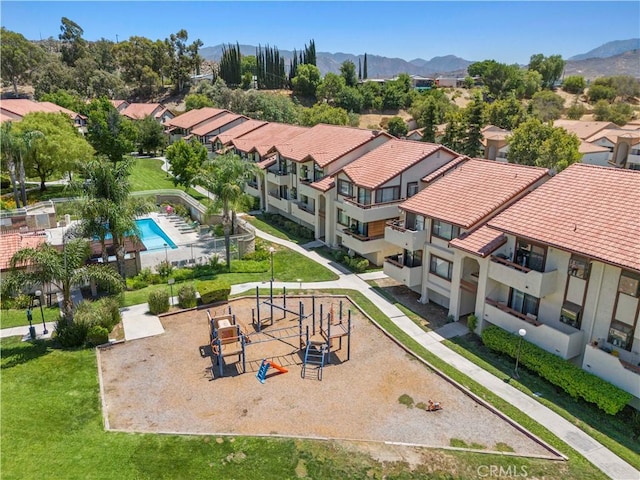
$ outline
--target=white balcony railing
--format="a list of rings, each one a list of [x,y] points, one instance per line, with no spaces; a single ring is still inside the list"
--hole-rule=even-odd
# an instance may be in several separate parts
[[[422,250],[427,240],[427,230],[412,230],[404,227],[404,222],[396,220],[386,222],[385,233],[385,240],[389,243],[410,251]]]
[[[503,258],[492,256],[489,265],[488,277],[492,279],[525,293],[540,298],[550,294],[557,290],[557,270],[553,270],[546,272],[539,272],[519,265]]]

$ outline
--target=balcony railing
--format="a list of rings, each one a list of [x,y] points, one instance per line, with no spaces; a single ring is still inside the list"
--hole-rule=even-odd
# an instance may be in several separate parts
[[[350,204],[358,208],[365,209],[369,209],[379,207],[385,207],[400,203],[406,199],[396,199],[391,201],[385,202],[372,203],[366,204],[360,203],[353,197],[343,197],[345,202]]]
[[[365,236],[360,234],[356,232],[354,232],[348,229],[343,229],[343,233],[356,239],[360,241],[371,241],[375,240],[384,239],[384,235],[370,236]]]
[[[557,270],[553,270],[542,272],[523,266],[513,262],[508,259],[493,255],[490,262],[488,276],[492,279],[511,287],[539,298],[549,295],[557,290]]]
[[[524,314],[513,309],[509,307],[504,303],[487,297],[485,300],[487,304],[491,305],[497,308],[502,311],[518,318],[532,325],[537,327],[541,325],[541,322],[538,322],[537,319],[530,315]]]
[[[386,226],[391,228],[394,230],[401,232],[411,231],[415,231],[415,229],[410,229],[406,227],[405,228],[405,224],[404,220],[400,220],[396,219],[397,220],[391,220],[386,222]]]
[[[315,208],[303,202],[299,202],[298,201],[297,206],[299,209],[311,214],[315,214]]]

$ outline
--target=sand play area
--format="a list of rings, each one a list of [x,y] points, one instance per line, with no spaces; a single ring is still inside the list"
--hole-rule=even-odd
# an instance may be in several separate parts
[[[264,327],[258,336],[252,323],[252,310],[256,311],[256,297],[237,298],[225,305],[209,308],[213,317],[228,314],[228,307],[253,341],[245,346],[246,373],[242,373],[242,365],[235,356],[227,359],[222,378],[212,360],[207,310],[192,310],[161,317],[165,334],[114,345],[98,352],[107,428],[120,431],[240,435],[272,435],[404,443],[423,446],[449,447],[453,438],[486,450],[511,451],[519,455],[552,456],[549,450],[466,394],[398,346],[345,297],[315,296],[316,327],[319,331],[319,309],[322,304],[324,320],[330,311],[337,323],[342,300],[343,323],[351,310],[350,358],[347,362],[347,341],[344,337],[340,351],[335,341],[330,364],[324,366],[321,381],[310,369],[305,379],[300,376],[305,352],[300,347],[298,316],[274,308],[273,325]],[[264,357],[289,370],[284,374],[270,368],[264,384],[255,378]],[[298,313],[301,301],[306,316],[312,312],[312,297],[287,297],[287,308]],[[443,410],[428,412],[415,406],[430,400],[441,402]],[[270,317],[270,307],[260,298],[261,319]],[[412,408],[398,401],[401,396],[414,400]],[[311,323],[311,316],[303,321],[303,332]],[[282,297],[276,297],[273,304],[283,305]]]

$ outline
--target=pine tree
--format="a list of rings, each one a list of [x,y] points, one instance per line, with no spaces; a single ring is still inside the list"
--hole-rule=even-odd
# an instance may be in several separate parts
[[[466,111],[467,119],[467,133],[462,152],[470,157],[477,157],[480,153],[482,149],[482,140],[483,136],[481,130],[484,125],[484,107],[485,105],[480,94],[476,94],[474,97],[472,102],[468,104]]]
[[[368,78],[367,61],[367,54],[365,53],[364,57],[363,74],[362,78],[365,80]]]
[[[362,80],[362,67],[360,58],[358,58],[358,80]]]

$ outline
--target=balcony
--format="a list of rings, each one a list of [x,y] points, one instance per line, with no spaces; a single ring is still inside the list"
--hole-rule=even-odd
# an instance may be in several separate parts
[[[291,179],[288,170],[278,170],[274,171],[267,171],[267,178],[268,182],[280,186],[290,186]]]
[[[396,200],[391,202],[376,204],[360,204],[355,199],[338,196],[338,202],[344,211],[349,217],[362,223],[366,223],[394,218],[399,216],[399,212],[398,205],[404,200]]]
[[[394,220],[386,223],[385,232],[385,240],[389,243],[410,251],[422,250],[427,240],[427,230],[412,230],[405,227],[403,221]]]
[[[506,259],[492,255],[488,274],[489,278],[533,296],[541,298],[557,290],[557,270],[545,272],[540,272],[521,266]]]
[[[267,200],[268,205],[272,206],[280,210],[285,213],[290,213],[290,206],[291,202],[287,199],[279,196],[278,194],[270,191]]]
[[[571,359],[581,354],[584,343],[584,332],[560,323],[555,326],[543,323],[536,316],[525,315],[510,308],[504,303],[486,297],[485,301],[484,320],[485,320],[510,332],[516,332],[523,327],[526,331],[526,340],[540,347],[565,359]]]
[[[629,358],[623,360],[596,346],[589,344],[585,348],[582,368],[632,394],[637,398],[640,398],[640,368],[639,364],[640,360],[639,355],[626,352]]]
[[[397,281],[400,282],[410,288],[418,287],[421,285],[422,271],[422,265],[415,266],[411,267],[403,265],[401,255],[394,255],[385,258],[383,269],[385,274]]]
[[[297,202],[296,205],[297,208],[292,212],[295,216],[306,222],[310,224],[315,224],[315,211],[314,207],[303,202]]]
[[[319,191],[314,188],[310,186],[310,183],[305,183],[299,182],[298,185],[298,193],[301,197],[303,195],[308,197],[314,199],[318,198]]]
[[[347,248],[351,249],[362,255],[381,251],[386,245],[383,235],[367,237],[351,231],[345,227],[342,231],[343,236],[342,239],[342,245]]]

